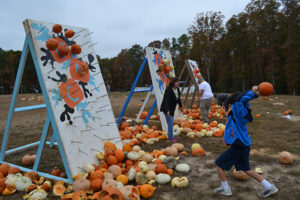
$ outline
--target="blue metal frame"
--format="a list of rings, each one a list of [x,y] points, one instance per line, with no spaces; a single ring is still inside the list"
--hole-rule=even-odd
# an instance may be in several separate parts
[[[156,99],[152,106],[148,114],[143,123],[144,126],[148,121],[150,118],[150,117],[155,109],[157,105],[157,102]]]
[[[25,40],[21,57],[15,82],[15,84],[12,97],[8,114],[8,118],[6,122],[6,126],[3,138],[1,149],[0,157],[0,161],[3,161],[5,156],[5,152],[7,147],[7,143],[9,132],[10,127],[11,125],[11,121],[13,116],[13,112],[14,110],[16,97],[17,97],[23,74],[25,63],[28,53],[28,48],[29,36],[27,35]]]
[[[137,84],[142,72],[147,61],[147,58],[145,57],[139,70],[134,82],[130,91],[129,95],[128,95],[122,110],[117,121],[117,125],[119,125],[124,114],[126,110],[130,100],[133,94]]]
[[[15,166],[26,172],[31,171],[35,171],[40,175],[52,179],[57,180],[61,180],[68,183],[72,183],[73,181],[70,169],[67,160],[60,136],[58,133],[58,129],[50,103],[46,88],[43,81],[42,74],[39,67],[38,61],[33,45],[30,35],[27,34],[25,40],[23,49],[19,65],[16,79],[9,111],[2,143],[0,155],[0,163],[6,163],[12,166]],[[19,147],[12,149],[6,151],[9,132],[14,111],[15,112],[26,111],[28,110],[39,109],[41,108],[47,108],[48,113],[46,119],[41,136],[41,140],[36,142]],[[22,78],[26,60],[29,50],[30,50],[33,60],[37,75],[41,88],[44,99],[46,104],[15,108],[15,103],[19,90]],[[51,149],[54,145],[58,145],[60,154],[63,162],[66,173],[68,178],[67,179],[54,176],[50,175],[50,174],[38,171],[38,167],[44,147],[45,143],[50,145]],[[39,145],[33,169],[24,168],[24,167],[5,162],[4,159],[6,155],[32,147]],[[50,142],[46,141],[48,130],[50,123],[51,123],[53,130],[53,134]],[[54,143],[56,139],[57,143]]]
[[[59,133],[58,135],[58,130],[56,122],[54,118],[53,110],[52,110],[49,99],[47,91],[43,81],[42,74],[39,67],[38,61],[33,45],[32,41],[29,37],[29,46],[33,60],[35,67],[42,92],[47,108],[48,113],[53,130],[54,135],[55,133],[55,138],[58,144],[59,150],[64,166],[67,176],[70,181],[73,180],[72,177],[72,176],[67,160],[63,146],[61,140]]]
[[[148,92],[153,90],[153,84],[150,88],[144,89],[135,89],[142,72],[147,61],[147,58],[145,57],[141,66],[136,77],[131,89],[123,107],[119,117],[117,121],[117,125],[119,125],[124,114],[126,110],[130,100],[133,94],[133,93],[142,92]],[[157,105],[157,102],[156,99],[152,106],[147,116],[143,122],[143,125],[145,125],[148,121],[150,118],[150,117],[155,109]]]
[[[19,107],[14,109],[14,112],[26,111],[31,110],[37,109],[46,108],[46,104],[40,104],[38,105],[29,106],[23,107]]]

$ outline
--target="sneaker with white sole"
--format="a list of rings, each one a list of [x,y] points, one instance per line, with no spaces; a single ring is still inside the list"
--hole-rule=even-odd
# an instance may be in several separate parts
[[[221,194],[221,195],[230,196],[232,195],[231,189],[229,188],[225,190],[222,186],[214,189],[214,193]]]
[[[257,194],[259,195],[258,196],[265,198],[266,198],[272,195],[273,194],[277,193],[278,192],[278,188],[276,188],[276,186],[272,184],[272,187],[269,189],[265,189]]]

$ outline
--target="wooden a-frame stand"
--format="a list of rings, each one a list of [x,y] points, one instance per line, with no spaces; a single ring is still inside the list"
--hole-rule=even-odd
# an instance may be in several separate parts
[[[43,80],[41,72],[39,68],[37,57],[34,49],[33,44],[31,37],[27,33],[19,65],[14,87],[12,98],[10,105],[9,111],[2,143],[0,157],[0,162],[9,164],[10,166],[14,166],[20,168],[20,170],[26,172],[31,171],[35,171],[41,176],[51,179],[57,180],[61,180],[68,183],[72,183],[73,181],[70,169],[67,160],[63,146],[58,131],[57,125],[55,121],[54,116]],[[40,140],[36,142],[12,149],[6,151],[8,142],[9,132],[13,115],[14,112],[26,111],[41,108],[47,108],[47,115]],[[15,103],[19,90],[28,53],[29,49],[32,56],[37,75],[40,85],[45,102],[45,104],[42,104],[31,106],[15,108]],[[49,174],[38,170],[38,167],[45,144],[45,143],[50,145],[50,149],[55,145],[57,145],[62,159],[67,176],[67,178],[62,178],[55,176]],[[26,168],[22,166],[15,165],[4,161],[5,157],[6,156],[38,145],[38,148],[36,158],[32,169]],[[53,134],[50,142],[46,141],[48,130],[50,123],[53,129]]]
[[[187,91],[184,98],[183,99],[183,105],[186,105],[187,100],[191,97],[189,97],[190,91],[192,86],[194,86],[194,90],[190,105],[189,104],[188,108],[191,108],[194,103],[195,100],[198,100],[198,105],[200,105],[200,95],[199,91],[198,78],[201,78],[196,76],[201,76],[198,66],[192,66],[191,62],[190,61],[194,62],[196,61],[189,60],[185,60],[185,63],[182,69],[178,78],[180,79],[178,80],[182,80],[183,76],[185,73],[186,70],[187,72],[187,73],[184,80],[180,82],[184,84],[183,85],[181,88],[181,94],[183,94],[184,89],[187,88]]]

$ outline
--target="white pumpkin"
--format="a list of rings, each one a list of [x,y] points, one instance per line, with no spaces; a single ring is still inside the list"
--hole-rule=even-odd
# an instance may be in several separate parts
[[[197,148],[201,148],[201,145],[198,143],[194,143],[193,145],[192,143],[191,150],[193,150]]]
[[[14,174],[9,174],[7,177],[6,182],[5,180],[5,184],[9,185],[10,186],[14,186],[15,188],[16,184],[16,183],[18,176]]]
[[[166,157],[166,155],[160,155],[158,158],[159,160],[163,162],[163,161]]]
[[[202,126],[204,129],[208,127],[209,126],[208,123],[204,123]]]
[[[145,174],[144,174],[140,172],[138,172],[135,177],[135,180],[138,185],[142,185],[146,183],[148,180]]]
[[[221,123],[219,123],[218,126],[219,129],[221,129],[225,128],[225,125]]]
[[[169,77],[174,77],[174,74],[171,72],[168,73]]]
[[[136,135],[137,140],[138,139],[142,137],[142,133],[141,135],[140,133]]]
[[[141,147],[137,145],[133,146],[133,151],[136,151],[137,152],[141,150]]]
[[[195,132],[189,132],[186,136],[191,139],[194,139],[195,137]]]
[[[158,184],[166,184],[170,182],[171,178],[168,174],[161,173],[157,175],[155,179]]]
[[[198,131],[199,132],[195,132],[195,136],[196,138],[200,138],[204,135],[202,133]]]
[[[206,129],[202,129],[201,132],[202,135],[205,136],[207,131]]]
[[[143,166],[143,165],[147,165],[148,164],[144,161],[140,161],[138,164],[138,166],[139,168]]]
[[[149,171],[146,173],[146,177],[149,179],[147,180],[154,180],[156,177],[156,173],[153,171]]]
[[[96,154],[96,158],[99,160],[103,160],[104,158],[104,154],[105,156],[104,152],[97,152]]]
[[[134,167],[131,167],[129,171],[128,172],[127,176],[129,181],[130,181],[134,180],[136,175],[136,171]]]
[[[163,63],[166,65],[170,64],[170,60],[166,58],[164,60],[163,58]]]
[[[47,192],[45,190],[41,189],[36,189],[32,191],[27,195],[24,195],[30,197],[27,199],[31,199],[33,200],[37,199],[44,200],[47,198]]]
[[[183,163],[181,164],[177,164],[175,168],[176,171],[181,172],[189,172],[190,170],[190,166],[187,164]]]
[[[149,126],[147,125],[143,125],[143,130],[148,129],[149,129]]]
[[[138,152],[132,151],[128,153],[127,156],[129,159],[134,161],[138,160],[141,156]]]
[[[145,151],[141,150],[138,152],[141,156],[142,157],[146,154]]]
[[[93,165],[89,164],[85,164],[83,167],[83,170],[88,173],[92,172],[90,171],[95,171],[95,167]]]
[[[206,132],[206,136],[212,137],[211,136],[213,135],[213,131],[208,131]]]
[[[131,119],[127,119],[126,122],[131,123],[132,123],[132,120]]]
[[[154,141],[149,139],[148,139],[146,143],[149,145],[153,145],[154,143]]]
[[[16,187],[17,191],[25,191],[25,190],[28,186],[32,185],[32,182],[30,178],[23,176],[22,177],[18,177],[16,181]]]
[[[156,164],[152,163],[148,164],[148,166],[150,171],[155,171],[156,167]]]
[[[180,135],[181,131],[180,128],[178,127],[178,125],[176,125],[173,127],[173,135],[175,137]],[[177,127],[176,127],[177,126]]]
[[[171,183],[172,187],[178,187],[180,188],[188,186],[189,182],[187,177],[183,176],[185,177],[176,177],[172,179]]]
[[[145,154],[142,158],[142,160],[146,162],[146,163],[150,163],[153,159],[153,156],[149,154]]]

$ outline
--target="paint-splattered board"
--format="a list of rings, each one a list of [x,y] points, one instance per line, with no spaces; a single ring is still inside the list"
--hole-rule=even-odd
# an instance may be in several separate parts
[[[49,23],[26,19],[24,22],[25,31],[32,39],[42,77],[47,93],[58,129],[58,130],[72,175],[76,174],[82,171],[82,166],[87,163],[97,163],[95,152],[103,151],[105,141],[110,141],[115,143],[121,149],[122,144],[110,102],[107,93],[101,71],[95,53],[89,30],[84,28],[74,27],[62,25],[62,32],[57,34],[52,31],[53,23]],[[68,48],[67,56],[61,57],[57,50],[51,51],[46,47],[46,41],[54,36],[59,42],[59,46],[62,45]],[[81,53],[76,55],[71,52],[71,46],[76,43],[81,46]],[[65,37],[65,31],[69,29],[73,30],[76,34],[70,38]],[[83,74],[84,66],[87,70]]]
[[[163,59],[167,59],[170,61],[169,66],[173,66],[172,58],[170,52],[168,51],[150,47],[146,47],[146,57],[147,59],[152,81],[154,93],[157,101],[157,107],[159,111],[162,102],[165,89],[169,82],[169,76],[164,71],[160,72],[159,70],[159,66],[163,61]],[[163,130],[167,131],[167,125],[166,120],[163,113],[161,111],[160,114],[160,119],[162,127]],[[171,73],[175,76],[175,71],[171,69]]]
[[[188,66],[187,66],[189,71],[193,73],[193,78],[196,80],[193,80],[197,83],[199,78],[203,78],[202,77],[200,70],[196,61],[188,59],[187,62],[188,60],[187,64],[188,62]]]

